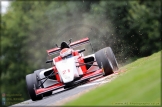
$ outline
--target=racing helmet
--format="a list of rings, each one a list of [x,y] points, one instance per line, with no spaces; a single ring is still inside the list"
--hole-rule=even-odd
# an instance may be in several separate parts
[[[74,51],[70,48],[65,48],[60,51],[60,56],[63,57],[68,56],[66,55],[72,54],[72,51]]]
[[[65,48],[70,48],[70,47],[64,40],[61,44],[61,50]]]

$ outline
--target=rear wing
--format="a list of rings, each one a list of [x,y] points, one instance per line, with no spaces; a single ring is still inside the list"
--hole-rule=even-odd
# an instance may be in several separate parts
[[[80,40],[70,43],[69,47],[70,46],[72,48],[74,48],[79,47],[79,46],[90,42],[90,40],[87,36],[87,38],[84,38]],[[48,50],[47,51],[48,55],[51,55],[59,53],[61,49],[58,47]]]

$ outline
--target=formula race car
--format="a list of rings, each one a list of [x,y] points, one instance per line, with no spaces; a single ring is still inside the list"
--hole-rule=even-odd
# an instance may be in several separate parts
[[[61,46],[56,45],[56,47],[47,51],[47,52],[50,58],[53,54],[59,54],[58,56],[46,61],[46,63],[51,63],[52,65],[53,66],[47,69],[41,69],[34,71],[34,73],[26,75],[26,80],[27,88],[31,99],[34,101],[39,100],[43,98],[43,96],[48,96],[52,94],[52,91],[62,88],[67,89],[72,87],[78,84],[93,78],[100,76],[106,76],[112,74],[113,72],[118,70],[118,64],[111,48],[109,47],[104,48],[94,53],[87,56],[84,56],[83,51],[84,53],[85,49],[77,50],[73,49],[77,47],[84,44],[89,43],[93,51],[93,48],[88,37],[80,40],[71,43],[71,39],[70,38],[69,43],[65,42],[61,42]]]

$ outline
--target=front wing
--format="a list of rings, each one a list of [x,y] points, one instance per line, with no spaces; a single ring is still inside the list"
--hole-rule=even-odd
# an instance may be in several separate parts
[[[82,78],[76,81],[74,81],[74,84],[77,84],[85,80],[93,78],[98,76],[102,76],[104,74],[103,69],[99,69],[99,70],[94,71],[96,72],[92,72],[85,74],[84,74]],[[42,88],[36,89],[35,90],[36,95],[39,95],[47,92],[56,90],[64,87],[65,85],[62,83],[59,83],[55,84],[51,86],[46,88]]]

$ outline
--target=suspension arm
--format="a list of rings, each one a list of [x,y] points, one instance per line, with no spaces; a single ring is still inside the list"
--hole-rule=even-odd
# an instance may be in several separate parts
[[[39,86],[39,87],[44,84],[45,81],[46,83],[47,79],[50,79],[48,78],[55,75],[59,72],[55,73],[53,71],[50,75],[44,78],[37,80],[40,81],[44,79],[45,79]]]
[[[88,65],[97,66],[99,65],[94,65],[89,63],[95,62],[97,61],[90,61],[92,62],[85,63],[75,62],[80,64],[81,65],[75,67],[79,67],[84,65]]]

